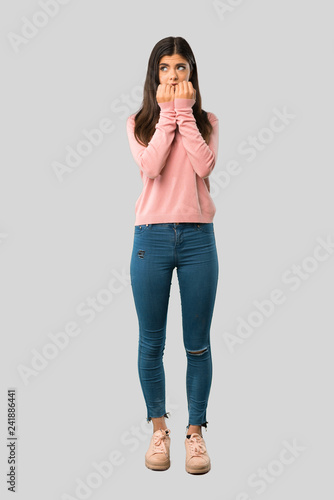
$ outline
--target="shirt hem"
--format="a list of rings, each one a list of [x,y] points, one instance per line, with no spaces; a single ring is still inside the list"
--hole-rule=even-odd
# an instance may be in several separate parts
[[[134,225],[139,225],[159,223],[179,223],[184,222],[205,223],[209,223],[213,222],[214,215],[204,215],[196,214],[192,215],[182,216],[176,214],[175,216],[171,215],[168,216],[164,215],[160,215],[141,217],[136,218]]]

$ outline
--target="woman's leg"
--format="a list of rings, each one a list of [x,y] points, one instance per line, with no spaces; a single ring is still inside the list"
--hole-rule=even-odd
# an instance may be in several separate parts
[[[188,228],[183,231],[182,242],[179,246],[178,251],[177,271],[182,305],[183,338],[187,359],[186,387],[188,402],[189,420],[187,428],[192,432],[200,430],[202,426],[207,427],[206,412],[212,379],[212,363],[210,339],[210,330],[217,289],[219,268],[213,223],[207,224],[194,224],[194,228]]]
[[[152,225],[135,226],[133,250],[130,267],[131,283],[139,326],[138,361],[139,377],[147,409],[147,422],[153,419],[153,431],[166,428],[163,417],[168,417],[165,405],[165,375],[163,363],[163,355],[165,346],[167,313],[173,269],[172,252],[172,245],[168,238],[164,238],[168,231],[157,234],[157,232],[152,230]]]

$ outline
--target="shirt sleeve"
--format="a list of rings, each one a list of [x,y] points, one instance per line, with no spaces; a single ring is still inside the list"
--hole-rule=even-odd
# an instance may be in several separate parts
[[[134,135],[134,115],[130,115],[127,120],[127,132],[130,149],[135,161],[140,168],[149,178],[153,179],[158,176],[165,165],[171,148],[171,144],[175,136],[176,124],[176,118],[174,106],[174,101],[168,101],[159,103],[160,109],[160,114],[159,119],[155,126],[155,131],[147,147],[139,144]]]
[[[188,157],[192,165],[194,170],[198,176],[204,179],[210,175],[216,163],[218,153],[219,133],[219,121],[214,113],[208,113],[208,117],[213,127],[210,137],[209,144],[206,143],[197,126],[196,120],[192,109],[195,99],[176,98],[175,101],[176,122],[179,127],[179,131],[182,137],[183,144],[187,152]]]

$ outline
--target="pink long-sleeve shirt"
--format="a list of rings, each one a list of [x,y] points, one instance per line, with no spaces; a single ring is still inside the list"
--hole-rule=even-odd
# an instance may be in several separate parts
[[[195,103],[194,99],[177,98],[171,101],[160,103],[160,115],[153,135],[147,147],[138,143],[134,135],[134,113],[128,117],[126,126],[130,149],[135,161],[140,169],[140,173],[143,183],[143,189],[135,205],[135,225],[158,223],[188,222],[211,223],[217,210],[210,194],[210,186],[209,177],[216,163],[218,148],[219,121],[215,114],[208,112],[208,118],[214,127],[207,145],[198,129],[192,108]]]

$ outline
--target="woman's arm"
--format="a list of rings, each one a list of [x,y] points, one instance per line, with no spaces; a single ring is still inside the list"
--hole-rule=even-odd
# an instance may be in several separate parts
[[[211,173],[215,165],[218,153],[219,131],[219,119],[212,113],[208,113],[208,117],[213,127],[213,130],[210,136],[209,145],[205,142],[198,128],[193,112],[192,107],[196,99],[175,98],[175,103],[176,121],[179,127],[179,130],[182,137],[182,141],[194,170],[200,178],[207,178]]]
[[[176,116],[174,106],[174,100],[158,103],[160,107],[160,116],[155,128],[156,129],[147,147],[138,143],[134,135],[134,115],[129,116],[127,120],[127,131],[130,149],[137,164],[140,168],[149,178],[153,179],[157,177],[165,166],[175,134],[176,124]]]

